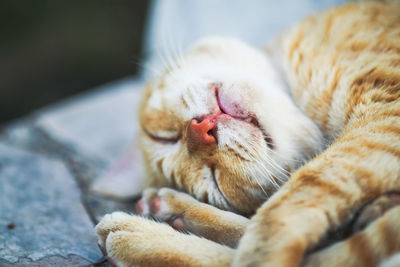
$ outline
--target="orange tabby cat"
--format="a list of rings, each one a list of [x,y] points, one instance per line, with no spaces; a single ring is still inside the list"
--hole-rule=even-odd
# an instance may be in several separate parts
[[[387,192],[400,190],[400,2],[379,3],[368,2],[348,4],[309,18],[282,35],[275,54],[289,84],[297,106],[293,102],[273,64],[267,56],[239,41],[226,38],[210,38],[198,43],[160,77],[149,84],[142,102],[140,118],[143,131],[142,142],[151,185],[155,187],[169,186],[183,190],[205,203],[200,202],[186,194],[169,189],[147,189],[137,207],[139,213],[167,221],[175,228],[189,231],[205,238],[178,232],[167,225],[119,212],[108,215],[96,226],[99,244],[118,266],[308,266],[374,266],[400,251],[400,205],[394,206],[360,232],[334,245],[315,251],[317,245],[329,231],[333,231],[345,223],[364,204]],[[289,180],[266,202],[267,198],[287,180],[288,175],[321,150],[326,143],[330,144],[326,150],[291,175]],[[395,256],[385,264],[396,264]],[[257,210],[249,222],[247,217]]]

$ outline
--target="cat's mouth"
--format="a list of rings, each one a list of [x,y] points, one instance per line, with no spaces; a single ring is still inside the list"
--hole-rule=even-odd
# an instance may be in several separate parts
[[[271,149],[274,149],[274,143],[271,135],[266,132],[264,128],[260,125],[256,115],[245,110],[237,103],[229,103],[228,105],[226,100],[221,99],[219,92],[220,84],[213,83],[211,86],[214,91],[217,102],[220,112],[220,113],[228,115],[234,119],[243,121],[251,124],[260,130],[268,147]]]

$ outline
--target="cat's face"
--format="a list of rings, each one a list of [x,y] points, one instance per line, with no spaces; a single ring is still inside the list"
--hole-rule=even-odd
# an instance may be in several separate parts
[[[262,53],[237,40],[226,38],[207,38],[194,45],[185,55],[159,77],[150,82],[144,94],[140,111],[141,135],[141,143],[149,175],[153,179],[167,181],[171,186],[182,189],[203,201],[224,209],[244,214],[250,214],[275,191],[287,179],[287,175],[320,149],[321,134],[316,125],[297,108],[287,93],[272,65]]]

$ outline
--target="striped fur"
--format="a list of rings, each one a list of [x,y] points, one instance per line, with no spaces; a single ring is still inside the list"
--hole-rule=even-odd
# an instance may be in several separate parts
[[[319,126],[332,143],[325,151],[292,175],[289,181],[267,202],[258,210],[240,243],[238,251],[235,257],[234,266],[297,266],[301,261],[304,253],[313,248],[328,230],[335,229],[364,203],[387,191],[400,189],[400,6],[399,2],[378,3],[369,2],[346,5],[307,19],[287,33],[282,39],[281,53],[286,71],[294,96],[301,107]],[[400,217],[393,217],[393,225],[383,224],[377,234],[367,238],[352,238],[342,250],[357,249],[357,259],[370,265],[380,261],[386,254],[380,253],[374,244],[379,240],[379,233],[386,230],[399,229]],[[393,232],[393,238],[380,243],[381,249],[393,246],[398,250],[399,233]],[[335,260],[340,262],[341,252],[335,255]]]
[[[200,200],[220,208],[248,216],[262,204],[250,221],[236,251],[211,241],[177,232],[165,226],[138,217],[121,214],[109,215],[96,228],[100,243],[119,266],[301,266],[374,266],[400,250],[400,222],[399,206],[392,208],[362,231],[334,245],[310,254],[327,233],[339,228],[347,221],[366,203],[389,191],[400,191],[400,2],[364,2],[344,5],[309,18],[282,34],[274,54],[278,58],[298,107],[292,105],[285,95],[280,93],[285,90],[277,75],[259,78],[269,71],[274,72],[263,55],[238,42],[227,39],[210,39],[198,44],[160,77],[149,84],[142,102],[140,118],[143,129],[142,143],[151,185],[156,187],[169,186],[183,190]],[[193,117],[214,112],[215,101],[208,82],[198,81],[197,67],[209,66],[210,72],[225,77],[226,72],[219,72],[224,63],[239,71],[222,81],[222,87],[243,99],[246,105],[247,98],[239,91],[254,92],[252,105],[244,106],[258,116],[261,127],[270,132],[280,157],[276,157],[262,132],[250,125],[235,121],[225,122],[222,134],[235,137],[221,141],[224,145],[201,147],[187,143],[187,125]],[[274,108],[281,118],[278,122],[263,115],[267,106]],[[323,135],[328,146],[324,151],[298,170],[293,171],[323,147]],[[287,180],[290,171],[291,177],[266,203],[262,202]],[[295,153],[284,149],[284,143],[296,147]],[[265,170],[269,175],[262,176],[257,170]],[[265,88],[259,84],[266,84],[268,79],[272,82]],[[224,221],[213,220],[217,224],[223,225]],[[202,214],[203,208],[192,214]],[[232,76],[239,79],[232,83]],[[285,121],[294,128],[286,127]]]

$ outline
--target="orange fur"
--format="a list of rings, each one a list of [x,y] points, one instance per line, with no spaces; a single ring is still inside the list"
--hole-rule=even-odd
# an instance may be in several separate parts
[[[292,165],[282,157],[280,169],[292,173],[289,180],[266,202],[264,193],[271,195],[275,190],[272,181],[282,186],[278,172],[266,177],[270,183],[259,182],[253,171],[260,167],[261,152],[273,150],[266,145],[262,130],[275,130],[268,127],[275,120],[266,120],[257,109],[253,112],[261,118],[261,129],[236,120],[229,121],[232,135],[238,138],[245,135],[241,142],[233,141],[226,146],[218,145],[201,146],[192,144],[186,130],[192,119],[215,112],[216,101],[207,84],[185,83],[186,73],[179,71],[189,65],[192,70],[201,62],[226,63],[232,67],[261,76],[265,69],[260,54],[250,52],[246,47],[230,41],[226,43],[212,40],[199,45],[185,55],[188,65],[180,62],[150,84],[143,97],[140,119],[143,130],[141,139],[148,170],[150,185],[157,187],[166,185],[180,189],[199,199],[223,209],[249,216],[258,208],[257,212],[251,219],[233,257],[233,250],[209,241],[193,238],[137,217],[125,218],[137,222],[134,231],[152,240],[145,242],[140,236],[121,232],[121,236],[134,243],[139,240],[142,245],[159,243],[164,250],[155,249],[157,256],[172,251],[169,258],[156,260],[147,254],[135,254],[141,249],[117,244],[107,252],[124,260],[124,264],[157,264],[167,266],[178,264],[194,266],[199,263],[191,260],[194,255],[200,259],[215,250],[219,252],[214,261],[202,262],[203,266],[324,266],[373,266],[400,251],[399,207],[392,208],[362,231],[334,245],[310,254],[327,233],[339,228],[365,204],[390,191],[400,191],[400,2],[365,2],[348,4],[313,16],[301,22],[282,35],[277,48],[280,61],[297,105],[319,128],[330,147],[294,172],[300,165]],[[217,219],[224,212],[192,200],[162,196],[169,214],[187,212],[184,218],[197,227],[190,229],[212,240],[223,243],[225,225],[233,222],[223,218]],[[286,129],[290,136],[294,136],[305,157],[291,156],[291,160],[306,160],[318,152],[321,137],[316,128],[305,120],[303,124]],[[262,95],[255,84],[240,81],[230,85],[233,97],[241,92],[237,87],[245,88],[256,107]],[[99,225],[97,229],[100,240],[113,230],[113,225],[124,226],[125,222],[108,222]],[[164,146],[151,135],[163,138],[176,138],[176,143]],[[182,252],[182,248],[192,243],[200,246],[199,251]],[[169,237],[181,241],[174,247],[169,246],[164,239]],[[228,234],[242,235],[241,227],[232,227]],[[192,111],[197,100],[203,104],[202,111]],[[185,93],[170,97],[178,85]],[[279,143],[280,136],[272,135],[278,141],[274,149],[282,148],[285,142]],[[247,53],[243,58],[231,51]],[[274,169],[274,165],[268,165],[266,171]],[[124,255],[135,255],[126,260]],[[189,201],[190,207],[184,205],[184,201]],[[306,143],[314,138],[319,141]],[[222,87],[230,82],[222,81]]]
[[[386,63],[391,60],[400,58],[396,47],[400,44],[400,2],[376,3],[365,3],[349,4],[306,20],[293,29],[284,38],[282,52],[285,68],[294,93],[299,103],[305,110],[320,126],[331,140],[337,139],[326,151],[292,175],[288,183],[259,210],[241,242],[235,262],[238,266],[266,264],[285,266],[298,266],[302,255],[307,250],[312,249],[327,230],[335,229],[362,204],[387,191],[400,189],[400,131],[396,131],[400,125],[398,114],[400,110],[400,68]],[[388,255],[373,252],[378,248],[372,245],[373,236],[369,239],[360,234],[349,240],[347,248],[349,252],[336,255],[338,261],[345,262],[342,256],[357,255],[362,266],[374,266]],[[332,82],[329,88],[322,85],[334,68],[334,76],[340,72],[340,80]],[[381,246],[390,248],[400,241],[395,237],[382,242]],[[286,249],[302,241],[305,247],[295,252]],[[327,54],[337,58],[332,65],[322,63]],[[293,59],[299,54],[304,55],[300,67]],[[256,254],[252,248],[261,244],[263,248]],[[300,206],[293,201],[301,199],[306,202]],[[268,236],[268,242],[262,242],[262,236]],[[394,226],[389,224],[381,227],[388,229]],[[287,259],[295,259],[289,264],[285,264]],[[298,32],[303,33],[300,41]],[[350,36],[345,37],[347,32],[351,32]],[[309,70],[313,73],[310,79]],[[306,222],[307,218],[313,222]]]

